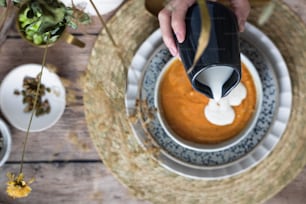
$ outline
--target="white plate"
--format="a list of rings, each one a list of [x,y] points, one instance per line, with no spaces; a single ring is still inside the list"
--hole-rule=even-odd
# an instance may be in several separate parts
[[[187,150],[169,139],[166,134],[160,134],[160,130],[150,132],[155,142],[148,143],[150,135],[146,134],[139,122],[131,125],[139,142],[144,148],[148,148],[153,145],[164,145],[160,154],[157,158],[161,165],[170,170],[176,173],[187,177],[199,179],[220,179],[228,177],[244,172],[257,164],[265,158],[273,149],[282,136],[288,122],[291,110],[292,97],[291,88],[291,84],[288,71],[285,62],[277,48],[268,37],[254,26],[247,24],[246,30],[241,36],[247,46],[243,50],[245,55],[250,59],[257,69],[260,69],[259,73],[264,86],[264,94],[263,98],[270,97],[272,102],[268,105],[264,101],[262,109],[263,115],[267,114],[270,120],[258,120],[257,125],[253,131],[256,137],[257,131],[262,132],[261,127],[265,128],[263,136],[258,137],[257,142],[248,142],[244,144],[253,145],[240,155],[241,147],[230,150],[226,153],[222,151],[217,152],[218,156],[212,155],[207,156],[206,152],[200,154],[196,152],[186,153]],[[126,98],[126,106],[128,114],[131,115],[135,112],[135,103],[138,98],[139,88],[142,84],[148,82],[142,82],[142,73],[146,71],[152,65],[151,61],[157,59],[160,55],[162,60],[156,61],[154,66],[159,62],[161,67],[166,63],[169,58],[164,58],[168,51],[163,47],[160,30],[157,30],[144,42],[138,50],[133,59],[128,74]],[[234,160],[227,160],[230,154],[233,158],[238,155]],[[159,75],[153,69],[152,74]],[[148,89],[147,93],[154,91]],[[215,165],[211,162],[217,162]],[[242,147],[243,151],[246,148]]]
[[[93,0],[94,3],[100,13],[101,14],[105,14],[110,12],[120,6],[124,0]],[[87,0],[73,0],[73,3],[79,8],[83,8],[85,12],[91,15],[95,16],[97,15],[96,12],[89,1]],[[62,0],[63,3],[67,6],[71,6],[71,0]]]
[[[19,130],[26,131],[30,120],[31,112],[27,113],[24,112],[24,108],[25,106],[22,102],[23,96],[14,94],[14,91],[17,90],[21,91],[24,77],[28,76],[31,77],[36,77],[41,70],[41,65],[37,64],[26,64],[17,67],[7,74],[7,75],[2,82],[0,88],[0,107],[2,112],[7,119],[10,123],[12,125]],[[33,132],[41,131],[51,127],[59,120],[63,113],[65,109],[66,102],[65,93],[65,89],[61,82],[59,78],[56,74],[51,72],[46,68],[44,68],[42,78],[42,83],[47,87],[51,88],[51,93],[46,92],[46,94],[43,99],[48,99],[51,109],[50,113],[44,114],[37,117],[34,115],[31,126],[30,131]]]

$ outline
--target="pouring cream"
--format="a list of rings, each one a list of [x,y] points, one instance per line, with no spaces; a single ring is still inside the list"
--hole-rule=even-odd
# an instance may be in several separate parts
[[[205,106],[204,111],[205,116],[209,122],[216,125],[221,126],[232,124],[235,118],[235,112],[232,106],[239,106],[244,99],[246,98],[247,94],[247,92],[245,86],[240,82],[226,97],[216,100],[210,99],[208,104]]]
[[[217,66],[210,68],[201,72],[196,78],[197,81],[209,87],[212,93],[214,100],[218,101],[220,100],[222,96],[223,84],[227,81],[228,81],[233,72],[234,69],[230,67],[226,66]]]

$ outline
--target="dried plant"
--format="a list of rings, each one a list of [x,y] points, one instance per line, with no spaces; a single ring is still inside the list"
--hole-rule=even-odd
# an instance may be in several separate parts
[[[32,190],[30,186],[29,186],[34,180],[35,179],[31,179],[31,180],[27,182],[24,180],[24,176],[23,173],[21,173],[17,176],[11,173],[8,173],[7,176],[9,179],[9,181],[7,183],[7,190],[6,190],[8,195],[15,199],[16,198],[20,198],[27,197],[30,193]]]
[[[24,77],[23,84],[23,88],[20,92],[20,90],[15,90],[14,93],[16,95],[22,95],[23,99],[22,100],[23,104],[25,104],[24,112],[27,113],[33,111],[34,108],[35,96],[38,85],[39,84],[40,74],[39,74],[35,77],[30,77],[28,76]],[[43,84],[41,84],[38,93],[38,99],[35,112],[35,116],[37,117],[46,114],[50,113],[51,109],[50,103],[49,102],[47,98],[43,100],[43,96],[48,92],[51,93],[51,89]]]
[[[6,175],[8,175],[9,180],[7,183],[7,192],[10,197],[14,198],[18,198],[27,197],[31,191],[32,190],[29,185],[29,184],[33,182],[28,182],[28,183],[24,181],[23,167],[24,161],[25,152],[31,126],[33,117],[36,111],[36,108],[38,103],[39,93],[41,85],[41,79],[46,62],[47,53],[48,49],[48,44],[45,48],[42,63],[41,70],[39,74],[38,75],[38,82],[36,87],[35,96],[33,103],[33,105],[30,118],[27,129],[25,139],[23,145],[23,151],[22,151],[20,167],[19,174],[15,177],[13,173],[10,172]]]

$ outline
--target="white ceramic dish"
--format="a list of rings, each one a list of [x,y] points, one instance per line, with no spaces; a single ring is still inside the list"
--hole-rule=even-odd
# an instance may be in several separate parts
[[[263,85],[263,101],[261,115],[250,135],[234,146],[221,151],[211,152],[199,152],[191,149],[187,149],[173,140],[165,132],[161,126],[159,119],[154,119],[148,126],[149,134],[145,134],[145,131],[139,121],[131,125],[137,139],[144,148],[150,148],[153,144],[161,149],[160,154],[156,158],[161,165],[173,172],[190,178],[212,180],[225,178],[242,173],[256,165],[266,157],[273,149],[280,139],[286,128],[290,115],[292,102],[291,83],[287,67],[285,62],[277,48],[267,36],[251,24],[247,23],[245,32],[241,34],[242,43],[241,46],[242,53],[246,55],[252,62],[258,71]],[[163,44],[160,30],[156,30],[140,47],[133,58],[129,71],[128,76],[126,98],[126,106],[128,115],[134,115],[136,108],[136,100],[147,100],[149,107],[154,108],[154,92],[156,80],[162,68],[171,58],[171,56]],[[148,116],[144,112],[144,119]],[[149,137],[153,138],[153,142],[147,142],[152,141]]]
[[[5,77],[0,86],[0,107],[2,112],[11,125],[20,130],[26,131],[28,126],[31,114],[30,112],[26,113],[24,111],[25,106],[22,102],[23,96],[14,94],[14,91],[17,90],[21,91],[24,77],[28,76],[31,77],[36,77],[41,70],[41,65],[37,64],[25,64],[19,66],[14,69]],[[43,99],[48,99],[51,109],[50,113],[45,114],[37,117],[35,116],[33,117],[32,124],[30,130],[32,132],[42,131],[52,126],[59,120],[63,113],[65,109],[66,102],[65,93],[65,89],[59,77],[55,73],[51,72],[46,68],[44,68],[42,78],[42,84],[51,89],[50,93],[47,92]]]
[[[256,91],[256,101],[255,110],[250,120],[246,125],[244,129],[237,135],[233,138],[224,142],[217,144],[201,144],[188,141],[182,138],[175,133],[169,126],[167,122],[164,118],[162,112],[163,114],[162,108],[160,103],[159,94],[160,85],[164,75],[167,71],[171,64],[175,58],[170,59],[162,70],[156,82],[156,86],[154,96],[155,101],[154,102],[157,109],[157,116],[162,126],[165,131],[175,142],[184,147],[198,151],[220,151],[232,147],[248,135],[248,134],[254,127],[261,111],[262,99],[262,87],[261,80],[256,69],[252,63],[245,55],[241,53],[241,61],[246,67],[252,76]]]
[[[104,14],[108,13],[112,11],[121,5],[124,0],[93,0],[94,3],[100,13],[100,14]],[[85,12],[91,15],[95,16],[97,15],[96,12],[89,1],[87,0],[73,0],[74,3],[77,7],[82,8],[83,8]],[[63,3],[67,6],[71,6],[71,0],[62,0]]]
[[[0,119],[0,134],[2,135],[3,145],[0,152],[0,166],[3,166],[8,159],[11,151],[11,145],[12,141],[11,136],[9,129],[3,120]]]

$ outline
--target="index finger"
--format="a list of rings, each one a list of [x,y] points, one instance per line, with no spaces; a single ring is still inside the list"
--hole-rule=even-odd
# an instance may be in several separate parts
[[[176,56],[178,52],[177,49],[176,44],[174,40],[173,33],[171,26],[171,11],[170,11],[166,8],[165,8],[159,12],[158,17],[159,22],[161,31],[162,33],[163,40],[165,44],[168,48],[173,56]]]

